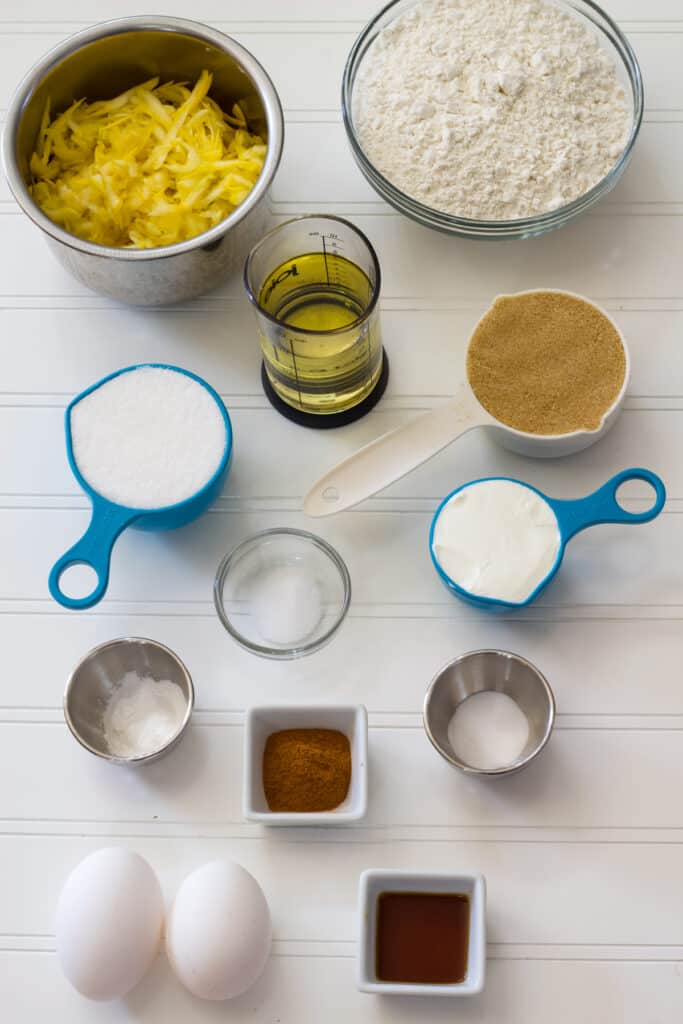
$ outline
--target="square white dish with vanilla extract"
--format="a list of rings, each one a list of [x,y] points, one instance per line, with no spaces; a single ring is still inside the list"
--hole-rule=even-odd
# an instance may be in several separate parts
[[[368,869],[361,876],[359,887],[359,935],[356,968],[357,985],[362,992],[387,995],[460,997],[477,995],[483,991],[486,969],[486,884],[483,876],[432,872]]]

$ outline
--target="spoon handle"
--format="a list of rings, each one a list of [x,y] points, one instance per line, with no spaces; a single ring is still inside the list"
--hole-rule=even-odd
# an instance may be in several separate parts
[[[436,454],[464,433],[489,421],[468,389],[464,387],[457,396],[446,403],[381,436],[341,462],[317,481],[304,499],[304,512],[311,517],[322,517],[348,509],[393,483]]]
[[[49,575],[48,585],[51,596],[61,605],[70,609],[79,610],[91,607],[103,597],[108,585],[111,553],[114,543],[124,528],[138,517],[139,513],[100,499],[93,502],[91,520],[83,536],[64,554],[55,563]],[[72,597],[65,593],[61,586],[61,577],[66,570],[75,565],[84,565],[93,570],[97,578],[94,587],[85,597]]]
[[[666,492],[664,483],[655,473],[643,468],[632,468],[620,472],[592,494],[576,500],[549,500],[557,517],[564,542],[582,530],[595,525],[607,523],[635,524],[648,522],[658,516],[665,504]],[[655,495],[654,503],[646,511],[637,513],[629,512],[620,505],[617,499],[617,491],[623,483],[635,480],[646,482],[653,488]]]

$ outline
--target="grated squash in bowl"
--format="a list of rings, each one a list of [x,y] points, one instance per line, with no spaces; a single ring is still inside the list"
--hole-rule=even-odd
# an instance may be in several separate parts
[[[48,102],[42,118],[36,148],[30,160],[32,198],[52,221],[78,238],[105,246],[142,249],[173,245],[203,233],[225,219],[246,199],[262,171],[267,145],[258,135],[250,133],[239,103],[227,115],[208,94],[213,78],[205,69],[192,89],[181,83],[160,84],[157,77],[141,84],[112,99],[92,102],[78,100],[52,121]]]

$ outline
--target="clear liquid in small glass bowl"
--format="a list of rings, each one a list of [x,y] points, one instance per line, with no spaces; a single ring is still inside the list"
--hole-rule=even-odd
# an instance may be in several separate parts
[[[616,185],[629,162],[642,120],[644,100],[642,77],[638,61],[628,41],[614,21],[591,0],[546,0],[554,6],[584,23],[614,61],[618,76],[632,104],[631,129],[624,150],[606,176],[588,191],[571,202],[548,212],[520,219],[495,221],[472,219],[453,215],[428,206],[403,192],[379,171],[364,152],[353,121],[354,90],[359,69],[371,45],[382,30],[424,0],[392,0],[363,30],[352,47],[344,71],[342,86],[342,117],[354,157],[362,173],[376,192],[399,212],[426,226],[445,233],[476,239],[519,239],[537,236],[565,225],[590,208]]]

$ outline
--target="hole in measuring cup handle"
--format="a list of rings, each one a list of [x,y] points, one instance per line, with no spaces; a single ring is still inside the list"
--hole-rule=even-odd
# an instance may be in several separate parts
[[[658,490],[654,482],[649,478],[639,477],[629,477],[620,481],[616,486],[614,492],[614,500],[621,510],[629,515],[635,514],[630,511],[625,503],[630,500],[647,505],[645,509],[639,509],[641,515],[650,514],[656,509],[659,498]],[[630,495],[626,493],[629,484],[641,485],[635,487]]]
[[[110,564],[112,549],[120,533],[145,513],[115,505],[96,495],[91,495],[92,513],[90,522],[84,534],[55,563],[49,575],[48,586],[51,596],[64,607],[79,610],[91,607],[104,596],[109,582]],[[84,597],[72,598],[61,588],[61,579],[66,570],[79,565],[88,567],[97,575],[97,582],[93,590]]]
[[[659,515],[665,503],[666,491],[663,481],[654,473],[644,468],[633,468],[618,473],[595,491],[585,497],[574,500],[547,499],[557,517],[564,544],[583,529],[602,524],[636,524],[649,522]],[[632,512],[625,509],[617,500],[618,491],[624,483],[638,480],[648,484],[655,490],[655,501],[645,512]]]
[[[63,566],[58,575],[58,580],[60,591],[71,600],[85,600],[93,594],[99,583],[99,577],[93,566],[83,561],[73,561]]]
[[[102,598],[107,589],[109,577],[109,552],[107,552],[106,561],[97,567],[85,558],[77,556],[72,550],[63,556],[52,568],[48,582],[48,588],[53,599],[64,607],[76,610],[83,610],[93,606]],[[73,583],[73,571],[82,578],[82,574],[79,570],[86,569],[86,577],[90,578],[91,584],[85,593],[74,594],[69,592],[62,584],[65,579],[68,586],[70,576]]]
[[[640,467],[623,470],[596,492],[596,497],[606,495],[607,501],[612,503],[615,515],[614,521],[635,523],[640,522],[647,522],[655,518],[661,512],[666,500],[666,492],[664,483],[658,475],[651,471]],[[648,498],[642,497],[642,487],[640,500],[650,500],[648,507],[641,511],[631,511],[624,506],[623,502],[624,498],[623,489],[628,483],[643,483],[647,489]]]

